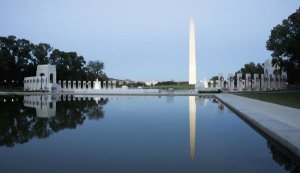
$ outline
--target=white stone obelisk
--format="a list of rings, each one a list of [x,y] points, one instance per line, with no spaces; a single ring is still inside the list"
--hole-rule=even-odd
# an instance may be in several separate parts
[[[191,85],[195,85],[196,83],[196,51],[195,34],[195,24],[193,19],[191,16],[189,24],[189,84]]]

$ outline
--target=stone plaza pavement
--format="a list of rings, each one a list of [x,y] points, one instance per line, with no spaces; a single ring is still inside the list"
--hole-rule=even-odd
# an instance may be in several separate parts
[[[231,94],[216,94],[215,96],[223,102],[227,106],[251,123],[259,129],[288,149],[299,157],[300,157],[300,109],[292,108],[271,103],[252,99]]]

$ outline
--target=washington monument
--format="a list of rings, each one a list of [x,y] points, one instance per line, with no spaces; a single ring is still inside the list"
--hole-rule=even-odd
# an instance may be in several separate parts
[[[191,16],[189,24],[189,84],[191,85],[195,85],[196,83],[196,54],[195,31],[195,24],[193,19]]]

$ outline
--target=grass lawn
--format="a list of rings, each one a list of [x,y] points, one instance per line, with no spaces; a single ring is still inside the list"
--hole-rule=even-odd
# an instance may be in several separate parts
[[[193,85],[185,84],[178,84],[174,85],[164,85],[154,86],[150,88],[157,89],[167,89],[171,88],[175,90],[184,90],[188,89],[186,90],[194,89],[194,86]]]
[[[236,95],[242,96],[255,99],[269,102],[286,106],[300,109],[300,91],[283,91],[285,92],[279,91],[281,92],[258,92],[240,93],[236,93]]]

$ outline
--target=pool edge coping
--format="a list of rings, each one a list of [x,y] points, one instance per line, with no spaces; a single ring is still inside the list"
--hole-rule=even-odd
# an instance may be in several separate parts
[[[265,126],[256,119],[255,118],[251,118],[251,115],[246,115],[248,114],[244,113],[234,106],[227,102],[223,99],[218,96],[218,94],[213,95],[219,100],[227,107],[232,110],[232,111],[252,125],[260,131],[264,133],[268,138],[270,138],[279,144],[284,147],[297,157],[300,158],[300,146],[295,145],[293,142],[288,140],[279,134]]]

